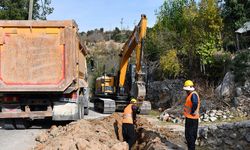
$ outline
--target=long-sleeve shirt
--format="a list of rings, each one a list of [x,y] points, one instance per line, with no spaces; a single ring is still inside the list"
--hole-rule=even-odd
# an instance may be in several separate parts
[[[195,114],[194,113],[198,106],[198,97],[194,92],[191,97],[192,104],[191,113],[191,114]]]
[[[136,118],[136,114],[139,114],[140,112],[140,108],[138,106],[134,105],[132,105],[133,117],[133,122],[135,122]]]

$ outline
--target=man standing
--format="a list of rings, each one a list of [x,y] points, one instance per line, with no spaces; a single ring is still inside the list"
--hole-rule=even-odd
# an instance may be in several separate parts
[[[136,141],[136,137],[135,126],[134,126],[136,122],[136,114],[139,114],[140,112],[140,110],[138,106],[136,105],[137,101],[136,99],[132,98],[129,105],[124,109],[123,116],[123,122],[122,127],[123,139],[128,143],[129,147],[130,150],[131,148]]]
[[[200,103],[200,99],[198,94],[195,90],[193,82],[190,80],[186,80],[188,81],[185,81],[183,89],[187,92],[186,103],[185,101],[184,110],[184,115],[186,119],[185,122],[185,137],[187,142],[188,148],[188,150],[195,150],[195,143],[197,136],[198,127],[199,115]]]

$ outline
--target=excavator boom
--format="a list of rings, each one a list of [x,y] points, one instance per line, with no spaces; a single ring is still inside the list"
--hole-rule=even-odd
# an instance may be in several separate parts
[[[146,35],[147,23],[147,19],[145,15],[142,15],[139,24],[134,28],[133,32],[130,37],[126,42],[124,45],[120,54],[121,59],[120,62],[120,66],[119,83],[119,87],[123,87],[125,82],[127,69],[129,60],[133,51],[136,50],[136,71],[137,75],[140,71],[141,72],[142,51],[142,44],[144,39]]]

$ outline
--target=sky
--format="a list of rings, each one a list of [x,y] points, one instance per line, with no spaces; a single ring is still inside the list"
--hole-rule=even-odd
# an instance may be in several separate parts
[[[138,24],[139,20],[140,20],[141,14],[146,14],[148,21],[148,27],[152,27],[156,21],[156,10],[159,10],[159,7],[163,4],[164,0],[51,0],[51,5],[54,9],[53,13],[47,16],[47,20],[57,20],[74,19],[78,25],[80,32],[84,31],[85,32],[89,30],[104,28],[105,31],[112,30],[116,27],[121,28],[121,21],[123,17],[122,29],[128,29],[132,30],[135,24]]]

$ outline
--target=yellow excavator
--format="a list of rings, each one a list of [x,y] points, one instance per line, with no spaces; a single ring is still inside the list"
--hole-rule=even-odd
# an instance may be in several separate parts
[[[147,25],[147,20],[146,15],[141,15],[141,19],[138,25],[134,29],[131,35],[124,45],[119,55],[120,57],[120,63],[119,70],[116,75],[106,75],[106,73],[102,76],[97,78],[95,83],[95,92],[92,98],[94,102],[94,109],[103,113],[112,113],[116,111],[122,111],[129,102],[132,97],[137,99],[139,103],[141,109],[141,113],[146,114],[151,110],[151,104],[149,101],[145,101],[146,93],[146,86],[145,82],[146,74],[145,67],[142,62],[143,54],[143,50],[144,40],[146,35]],[[133,51],[135,51],[136,55],[136,65],[129,65],[129,61]]]

